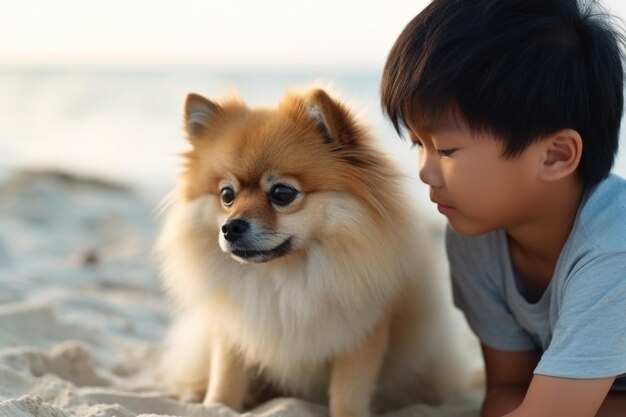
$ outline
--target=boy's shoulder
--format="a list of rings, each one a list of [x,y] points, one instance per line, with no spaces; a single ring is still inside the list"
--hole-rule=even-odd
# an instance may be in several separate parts
[[[603,252],[626,252],[626,180],[617,175],[611,174],[586,195],[581,205],[577,219],[571,234],[574,244],[588,246]]]
[[[589,192],[582,203],[583,212],[588,212],[592,210],[603,210],[605,209],[621,211],[626,210],[626,180],[620,176],[615,174],[610,174],[607,178],[602,181]]]

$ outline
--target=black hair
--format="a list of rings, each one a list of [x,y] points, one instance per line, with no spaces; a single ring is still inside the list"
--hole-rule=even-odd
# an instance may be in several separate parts
[[[399,134],[417,114],[436,116],[452,108],[473,131],[492,134],[503,142],[503,156],[509,158],[517,156],[531,143],[561,129],[572,128],[583,138],[583,152],[578,171],[586,186],[594,186],[610,173],[618,148],[620,123],[623,109],[623,65],[624,35],[616,19],[601,9],[597,2],[591,1],[579,5],[575,0],[434,0],[406,26],[389,53],[381,84],[381,98],[384,112],[389,117]]]

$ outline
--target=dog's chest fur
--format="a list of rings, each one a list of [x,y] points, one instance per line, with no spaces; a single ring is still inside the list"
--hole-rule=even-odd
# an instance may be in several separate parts
[[[215,252],[221,264],[221,276],[208,278],[220,282],[211,289],[205,306],[209,311],[217,337],[226,341],[241,352],[249,365],[257,366],[272,378],[282,383],[295,383],[305,375],[318,375],[321,379],[330,360],[343,352],[352,348],[364,338],[384,313],[380,299],[395,296],[391,290],[387,293],[362,291],[363,287],[346,285],[346,280],[357,279],[363,280],[362,271],[346,270],[327,253],[320,249],[317,253],[311,249],[306,260],[265,268],[258,265],[239,265]],[[345,297],[346,291],[350,291],[351,297]]]

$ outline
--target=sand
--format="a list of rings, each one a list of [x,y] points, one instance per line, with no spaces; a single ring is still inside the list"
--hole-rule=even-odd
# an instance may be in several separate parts
[[[122,185],[53,172],[22,172],[6,178],[0,186],[0,417],[147,417],[170,416],[205,417],[230,417],[238,414],[225,407],[184,403],[169,398],[159,391],[155,368],[160,352],[160,345],[168,324],[168,304],[161,289],[151,249],[157,229],[154,212],[155,198]],[[481,392],[477,389],[438,407],[416,405],[386,415],[401,417],[477,417]],[[320,417],[329,415],[327,408],[292,398],[275,399],[245,414],[251,415],[293,417]],[[468,340],[468,348],[475,348],[473,340]]]

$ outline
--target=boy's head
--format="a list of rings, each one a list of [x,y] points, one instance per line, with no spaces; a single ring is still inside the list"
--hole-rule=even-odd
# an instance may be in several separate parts
[[[607,176],[611,169],[618,146],[618,136],[623,107],[622,36],[612,26],[610,16],[599,11],[595,3],[580,5],[574,0],[434,0],[406,26],[390,52],[385,68],[381,88],[383,109],[399,132],[410,124],[419,124],[419,119],[437,117],[453,110],[473,132],[490,134],[503,142],[504,156],[509,158],[518,156],[533,142],[561,129],[575,129],[583,139],[583,150],[578,172],[586,187],[593,186]]]

